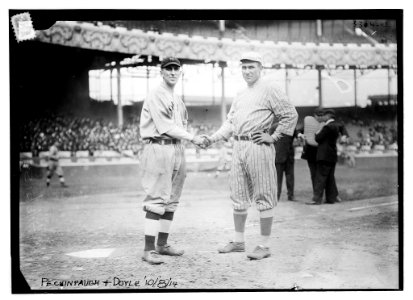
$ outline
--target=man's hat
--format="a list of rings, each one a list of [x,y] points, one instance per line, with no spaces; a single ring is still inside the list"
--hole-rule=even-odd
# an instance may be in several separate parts
[[[246,61],[250,61],[259,62],[262,66],[263,62],[262,56],[259,53],[255,52],[247,52],[243,54],[242,53],[240,60],[241,62]]]
[[[166,58],[162,60],[161,64],[161,68],[164,68],[170,65],[175,65],[181,67],[181,63],[180,62],[177,58],[173,57],[166,57]]]
[[[330,109],[324,109],[323,111],[323,115],[327,115],[328,114],[334,117],[335,117],[335,111],[333,109],[329,108]]]
[[[314,114],[314,115],[319,116],[323,116],[324,114],[324,110],[322,108],[318,107],[316,109],[315,107]]]

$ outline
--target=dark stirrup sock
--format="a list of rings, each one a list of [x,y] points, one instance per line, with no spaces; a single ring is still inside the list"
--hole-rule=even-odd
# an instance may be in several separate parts
[[[150,251],[155,249],[155,238],[157,234],[158,230],[159,222],[160,215],[156,214],[152,212],[147,212],[145,218],[145,224],[144,228],[145,234],[145,242],[144,251]]]
[[[174,212],[165,212],[160,218],[160,227],[158,237],[157,245],[159,246],[163,246],[167,244],[168,236],[169,238],[169,233],[173,218],[174,214]]]

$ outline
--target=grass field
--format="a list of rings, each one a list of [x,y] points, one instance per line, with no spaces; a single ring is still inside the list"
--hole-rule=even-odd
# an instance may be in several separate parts
[[[64,168],[65,176],[69,189],[60,188],[57,177],[52,178],[52,183],[49,189],[45,189],[45,169],[27,171],[20,176],[20,200],[29,201],[39,197],[44,198],[66,197],[121,192],[141,192],[139,165],[119,165],[117,166],[102,166],[68,167]],[[350,168],[339,164],[336,169],[336,178],[341,200],[354,200],[398,194],[398,172],[397,157],[382,157],[378,158],[358,158],[356,168]],[[221,191],[229,191],[228,172],[221,173],[216,179],[213,172],[189,172],[187,178],[184,189],[197,189],[201,192],[208,192],[208,190]],[[307,201],[311,199],[311,183],[306,161],[296,159],[295,170],[295,196],[300,201]],[[286,192],[284,183],[283,194]]]

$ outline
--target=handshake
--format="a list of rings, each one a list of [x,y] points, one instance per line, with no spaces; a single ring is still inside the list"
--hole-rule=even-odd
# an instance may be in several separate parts
[[[208,147],[212,144],[212,138],[206,135],[196,135],[191,141],[193,144],[202,149],[206,149]]]

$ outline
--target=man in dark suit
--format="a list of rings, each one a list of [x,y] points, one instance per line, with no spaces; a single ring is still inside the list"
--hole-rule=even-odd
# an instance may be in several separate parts
[[[339,201],[338,196],[338,192],[335,179],[335,168],[337,161],[337,148],[336,144],[338,139],[341,127],[341,124],[335,121],[335,113],[333,109],[324,109],[323,114],[322,121],[325,121],[325,124],[320,131],[315,134],[315,139],[318,144],[316,160],[317,162],[317,167],[315,176],[313,200],[310,204],[321,204],[322,202],[324,190],[326,197],[326,203],[332,204]]]
[[[314,111],[313,117],[309,116],[305,118],[303,132],[297,136],[304,136],[305,143],[303,147],[303,151],[301,157],[302,159],[306,160],[310,171],[311,180],[313,191],[314,193],[315,185],[315,181],[317,166],[317,148],[318,144],[315,142],[315,138],[314,134],[319,128],[321,120],[323,117],[323,110],[320,108],[316,108]],[[309,136],[302,135],[304,133]]]
[[[294,168],[295,156],[293,143],[294,137],[298,136],[296,129],[293,136],[283,135],[279,140],[275,142],[275,146],[276,154],[275,163],[277,174],[277,198],[279,202],[281,196],[283,177],[284,172],[286,177],[287,195],[289,201],[294,201]]]

